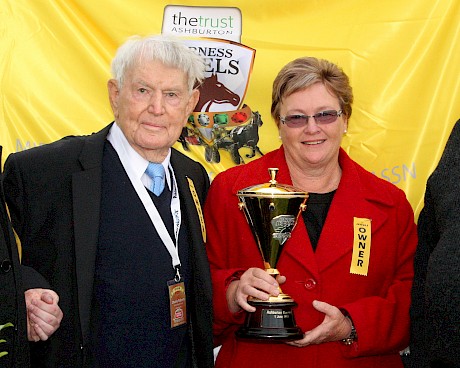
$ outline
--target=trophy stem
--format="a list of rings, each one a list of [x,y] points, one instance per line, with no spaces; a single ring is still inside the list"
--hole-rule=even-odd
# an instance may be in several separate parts
[[[281,287],[278,287],[280,292],[278,296],[270,296],[267,301],[252,297],[248,297],[248,304],[256,308],[255,313],[247,313],[244,325],[237,330],[236,335],[238,338],[277,342],[298,340],[303,338],[303,332],[296,324],[293,309],[298,305],[291,296],[282,292]],[[281,273],[275,268],[268,267],[264,270],[275,278]]]
[[[272,268],[269,263],[265,262],[264,261],[265,270],[266,272],[276,278],[276,276],[280,274],[280,273],[276,268]]]
[[[278,286],[279,294],[278,296],[270,296],[268,302],[273,303],[279,303],[294,302],[294,301],[289,295],[284,293],[281,288],[282,287]],[[266,266],[265,271],[276,279],[277,276],[281,273],[275,268],[270,267],[270,263],[264,262],[265,268]],[[251,297],[248,298],[249,301],[258,302],[263,302],[263,301],[257,298]]]

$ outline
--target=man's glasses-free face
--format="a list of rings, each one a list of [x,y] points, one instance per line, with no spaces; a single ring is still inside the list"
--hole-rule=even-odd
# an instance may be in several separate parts
[[[318,113],[311,116],[300,114],[288,115],[284,117],[280,116],[280,121],[284,124],[291,128],[304,127],[308,122],[309,118],[313,118],[317,124],[329,124],[335,122],[337,118],[341,116],[343,112],[342,110],[337,111],[335,110],[329,110],[323,111]]]

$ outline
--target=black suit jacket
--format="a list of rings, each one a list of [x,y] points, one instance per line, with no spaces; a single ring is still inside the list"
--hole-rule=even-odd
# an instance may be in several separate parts
[[[64,314],[61,326],[49,341],[41,343],[32,350],[32,364],[37,367],[85,367],[86,348],[90,334],[91,303],[99,227],[99,215],[101,196],[102,166],[103,147],[111,124],[99,132],[89,136],[70,136],[53,143],[15,154],[10,155],[5,164],[5,189],[6,199],[10,207],[12,222],[21,240],[23,248],[23,263],[39,271],[60,296],[60,306]],[[197,209],[190,190],[187,178],[192,178],[200,203],[204,201],[209,185],[209,179],[203,166],[173,149],[170,161],[174,169],[179,190],[184,220],[188,222],[193,250],[192,266],[195,270],[192,284],[194,303],[192,301],[192,322],[194,357],[197,367],[208,367],[213,365],[212,346],[212,299],[210,275]],[[34,287],[34,280],[27,280],[27,287]]]
[[[418,221],[418,230],[419,240],[414,262],[414,279],[412,291],[411,320],[411,341],[410,346],[411,354],[407,359],[406,366],[416,368],[460,368],[460,119],[454,127],[448,140],[441,158],[435,170],[428,178],[424,200],[424,207],[421,212]]]
[[[26,312],[24,297],[24,290],[22,284],[18,251],[5,206],[2,184],[0,196],[0,220],[1,224],[0,243],[0,325],[4,325],[8,322],[13,323],[14,327],[9,327],[0,331],[0,340],[4,339],[6,342],[0,344],[0,352],[8,351],[8,354],[0,358],[0,367],[17,367],[15,368],[29,367],[29,351],[27,339]],[[0,145],[0,161],[1,157],[2,148]]]

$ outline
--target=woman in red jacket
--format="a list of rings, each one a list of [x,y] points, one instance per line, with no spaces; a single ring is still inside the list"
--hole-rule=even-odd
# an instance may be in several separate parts
[[[211,268],[214,291],[214,331],[216,344],[222,345],[216,361],[216,367],[309,367],[320,368],[343,367],[402,367],[399,351],[408,346],[410,292],[413,275],[413,257],[417,241],[413,211],[402,190],[368,172],[350,158],[340,146],[351,114],[353,97],[348,78],[340,68],[326,60],[304,57],[292,61],[283,68],[274,81],[271,113],[278,126],[282,144],[280,148],[250,163],[232,168],[218,175],[212,183],[205,206],[208,242],[207,250]],[[237,191],[254,185],[268,182],[268,168],[280,168],[276,180],[308,193],[307,208],[300,217],[280,256],[277,267],[281,274],[276,280],[265,271],[262,258],[243,213],[238,206]],[[248,303],[248,296],[264,300],[278,295],[280,283],[284,293],[288,294],[299,304],[294,310],[296,322],[304,334],[300,340],[280,343],[236,338],[235,333],[244,321],[245,313],[253,313],[256,309]],[[358,246],[359,223],[366,223],[367,236],[365,253]]]

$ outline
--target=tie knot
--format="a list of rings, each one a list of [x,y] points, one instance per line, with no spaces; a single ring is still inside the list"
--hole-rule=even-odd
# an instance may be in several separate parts
[[[162,164],[149,162],[148,166],[146,170],[146,174],[151,178],[153,183],[150,189],[156,196],[158,196],[163,192],[164,186],[164,182],[165,172],[164,168]]]

